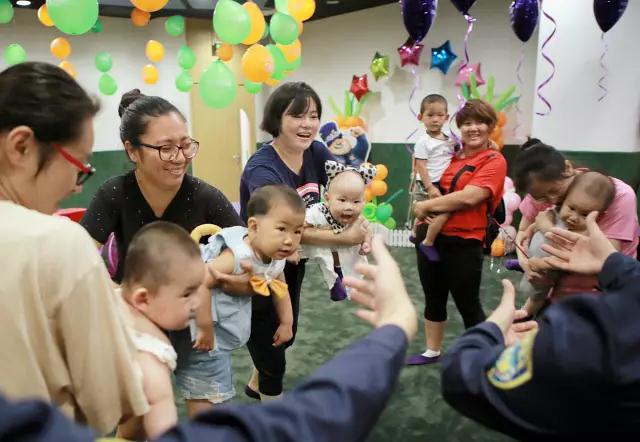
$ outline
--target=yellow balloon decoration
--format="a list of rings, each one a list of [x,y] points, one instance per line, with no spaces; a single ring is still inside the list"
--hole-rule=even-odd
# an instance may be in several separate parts
[[[150,13],[139,9],[138,8],[134,8],[131,13],[130,17],[132,22],[135,26],[142,27],[146,26],[149,22],[151,17]]]
[[[266,23],[262,12],[256,3],[252,1],[247,1],[242,6],[248,13],[250,20],[250,31],[248,36],[242,42],[242,44],[249,45],[257,43],[262,37],[266,28]]]
[[[388,188],[387,184],[383,181],[379,180],[375,180],[370,183],[369,187],[372,195],[377,196],[381,196],[385,194],[387,192]]]
[[[286,45],[277,44],[277,47],[281,50],[285,57],[286,61],[290,63],[296,60],[300,57],[302,48],[300,40],[296,39],[292,44]]]
[[[59,65],[59,67],[68,73],[69,75],[75,79],[77,77],[77,73],[73,64],[66,60],[63,60]]]
[[[281,81],[276,79],[270,78],[266,80],[265,79],[264,83],[269,86],[272,87],[276,86],[276,85]]]
[[[364,198],[366,202],[370,202],[373,198],[373,194],[372,194],[370,189],[366,188],[368,189],[365,189]]]
[[[154,12],[159,10],[163,8],[168,2],[168,0],[131,0],[131,3],[138,9],[148,12]]]
[[[146,45],[145,54],[149,61],[157,63],[161,61],[164,58],[165,52],[164,46],[159,42],[155,40],[149,40]]]
[[[296,21],[298,25],[299,31],[298,35],[301,35],[303,33],[304,27],[303,22],[299,20],[296,19]]]
[[[159,76],[159,74],[156,67],[152,64],[148,64],[143,67],[143,69],[142,76],[145,83],[151,85],[157,83]]]
[[[69,57],[71,53],[72,49],[70,44],[66,38],[62,37],[58,37],[51,42],[50,47],[50,51],[53,56],[61,60],[63,60]]]
[[[288,10],[291,16],[295,17],[299,21],[305,21],[312,17],[315,12],[316,5],[314,0],[288,0]]]
[[[230,61],[233,57],[233,46],[227,43],[221,43],[220,45],[219,43],[217,50],[216,49],[216,54],[220,60],[225,61]]]
[[[259,44],[255,44],[249,47],[243,56],[241,64],[243,76],[253,82],[264,82],[270,78],[274,69],[274,61],[270,51],[262,45]]]
[[[52,27],[55,25],[54,24],[48,13],[47,7],[45,3],[38,9],[37,14],[37,16],[39,20],[44,26],[48,27]]]
[[[386,166],[382,164],[375,165],[376,169],[376,174],[374,178],[374,180],[385,180],[388,175],[388,170]]]

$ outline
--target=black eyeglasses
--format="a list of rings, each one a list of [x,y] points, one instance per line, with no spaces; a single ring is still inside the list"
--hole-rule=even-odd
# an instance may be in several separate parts
[[[195,140],[189,140],[189,141],[180,146],[171,144],[163,145],[154,145],[143,143],[137,143],[141,146],[157,150],[162,161],[169,162],[174,160],[178,157],[180,149],[181,150],[186,160],[195,157],[199,149],[199,142]]]
[[[74,157],[65,149],[61,146],[57,144],[51,144],[52,147],[66,160],[73,165],[78,169],[78,173],[76,181],[76,185],[80,186],[84,184],[97,170],[89,164],[84,164]]]

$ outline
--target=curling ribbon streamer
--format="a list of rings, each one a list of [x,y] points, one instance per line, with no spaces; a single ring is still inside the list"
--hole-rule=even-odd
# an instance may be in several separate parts
[[[518,96],[518,99],[515,104],[516,110],[516,123],[514,129],[514,133],[517,140],[520,141],[524,140],[521,134],[521,128],[522,112],[519,105],[522,95],[523,85],[523,81],[521,75],[521,70],[523,63],[525,55],[525,44],[523,41],[521,48],[521,52],[519,60],[517,67],[517,78],[520,92]]]
[[[416,69],[413,65],[410,70],[414,78],[414,85],[410,94],[408,103],[409,109],[412,115],[417,119],[418,115],[411,106],[411,103],[416,93],[420,88],[420,77],[416,70]],[[418,128],[416,128],[406,137],[405,141],[409,141],[418,131]],[[413,154],[413,147],[408,144],[406,145],[407,151],[411,154]]]
[[[557,29],[557,24],[553,17],[544,10],[544,4],[541,0],[541,6],[543,15],[549,20],[551,21],[554,27],[550,35],[546,38],[541,47],[541,51],[542,57],[552,66],[552,71],[548,78],[541,83],[537,88],[537,94],[541,101],[545,103],[548,108],[547,112],[536,112],[536,114],[540,116],[544,116],[548,115],[552,111],[552,107],[548,100],[541,94],[541,90],[551,81],[555,74],[555,65],[551,58],[544,52],[546,46],[555,34]]]
[[[598,101],[602,101],[606,96],[608,92],[605,82],[606,78],[608,74],[608,70],[604,62],[604,59],[606,55],[608,48],[605,38],[605,34],[602,32],[601,38],[603,45],[603,50],[602,54],[600,58],[600,65],[602,69],[603,73],[602,77],[598,81],[598,85],[603,92],[601,96],[598,99]]]
[[[464,43],[464,48],[465,60],[463,64],[461,65],[461,69],[468,65],[470,60],[468,49],[468,42],[469,36],[473,29],[474,23],[476,19],[470,15],[463,15],[468,24],[467,30],[465,34]]]

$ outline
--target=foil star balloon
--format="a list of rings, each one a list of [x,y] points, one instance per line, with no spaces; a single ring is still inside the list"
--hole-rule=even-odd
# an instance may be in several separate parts
[[[385,76],[389,74],[389,55],[383,55],[378,52],[376,52],[370,66],[370,69],[376,81]]]
[[[431,69],[437,69],[441,70],[443,74],[447,74],[450,67],[453,62],[458,56],[452,51],[450,41],[448,40],[440,46],[435,48],[431,48]]]
[[[359,101],[365,94],[369,92],[367,74],[361,76],[353,75],[350,91]]]
[[[459,71],[455,83],[456,86],[460,86],[463,82],[464,83],[469,86],[470,82],[469,78],[471,73],[473,73],[476,79],[476,85],[479,86],[485,84],[484,80],[481,73],[481,63],[477,63],[473,65],[470,64],[462,66]]]
[[[404,44],[397,49],[400,56],[401,62],[401,66],[403,67],[408,64],[412,64],[418,67],[421,53],[423,49],[424,45],[415,42],[411,39],[408,39]]]

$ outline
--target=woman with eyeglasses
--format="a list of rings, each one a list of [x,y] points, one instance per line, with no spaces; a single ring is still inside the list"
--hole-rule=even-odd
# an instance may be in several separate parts
[[[114,177],[103,183],[97,191],[81,222],[97,243],[104,244],[110,234],[114,232],[119,258],[114,280],[119,283],[122,277],[125,254],[132,238],[141,227],[154,221],[161,220],[175,223],[189,231],[202,224],[214,224],[223,228],[242,224],[237,212],[221,191],[187,173],[188,166],[199,150],[199,143],[189,135],[186,119],[174,105],[161,97],[144,95],[136,89],[123,94],[118,112],[121,118],[120,137],[129,158],[135,165],[134,169],[126,174]],[[211,380],[219,365],[214,356],[209,355],[212,345],[213,322],[211,328],[204,331],[209,337],[192,345],[189,329],[168,333],[172,343],[178,354],[178,366],[175,372],[177,393],[187,399],[187,411],[192,416],[214,404],[223,402],[234,395],[233,385],[220,385]],[[194,346],[201,351],[192,350]]]
[[[80,190],[94,170],[87,163],[94,142],[93,119],[100,106],[66,73],[54,65],[33,62],[15,65],[0,73],[0,251],[0,325],[0,391],[11,398],[38,397],[56,404],[68,415],[104,433],[113,429],[124,415],[143,415],[149,407],[133,362],[135,353],[113,300],[114,296],[108,274],[91,238],[82,227],[61,217],[52,216],[61,200]]]

